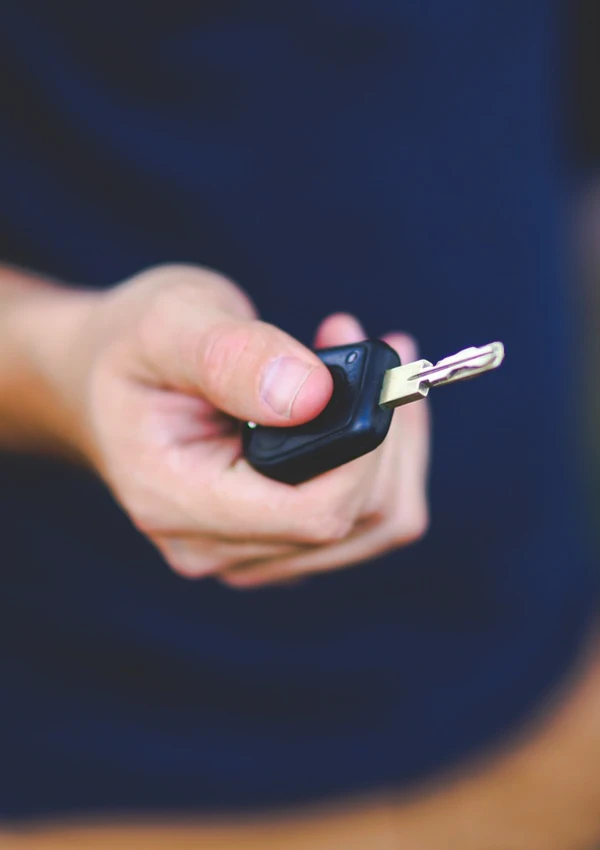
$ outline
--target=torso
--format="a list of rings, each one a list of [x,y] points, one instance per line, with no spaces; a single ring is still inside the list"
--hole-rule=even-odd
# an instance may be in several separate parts
[[[6,719],[1,749],[11,784],[0,792],[3,815],[95,810],[268,806],[411,783],[461,759],[513,728],[568,669],[582,642],[593,606],[590,558],[580,541],[576,489],[568,453],[572,437],[564,408],[569,331],[560,221],[563,187],[556,128],[555,59],[550,4],[476,0],[315,2],[296,6],[258,1],[236,11],[226,3],[170,4],[168,20],[145,4],[14,4],[2,12],[0,70],[12,80],[13,98],[0,118],[3,257],[101,288],[154,263],[176,260],[215,266],[249,290],[265,318],[308,341],[319,318],[335,308],[356,312],[374,336],[395,326],[412,331],[433,359],[467,345],[503,338],[509,357],[497,377],[434,399],[433,529],[426,543],[364,567],[315,579],[299,587],[240,595],[208,581],[192,585],[171,574],[94,480],[55,464],[13,459],[3,461],[3,646],[0,692]],[[535,377],[535,388],[521,376],[523,361]]]

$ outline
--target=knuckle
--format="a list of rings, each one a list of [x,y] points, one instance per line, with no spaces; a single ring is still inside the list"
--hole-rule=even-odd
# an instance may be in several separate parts
[[[126,493],[121,495],[121,500],[125,507],[131,523],[138,532],[146,537],[157,547],[161,548],[162,540],[169,535],[178,533],[176,522],[171,529],[169,522],[175,518],[166,515],[165,511],[161,511],[153,504],[151,500],[137,493],[133,494]]]
[[[168,279],[178,275],[198,273],[200,269],[192,264],[182,263],[158,263],[145,269],[138,277],[142,277],[149,279],[155,278],[161,280]]]
[[[167,290],[172,290],[179,285],[183,287],[192,287],[196,290],[199,285],[206,287],[224,284],[234,287],[233,283],[223,276],[212,270],[205,267],[184,262],[180,263],[162,263],[151,267],[142,272],[139,276],[151,281],[160,287],[164,286]]]
[[[394,542],[398,545],[407,545],[418,542],[426,535],[429,527],[429,516],[426,504],[415,505],[410,511],[404,511],[400,522],[396,524],[394,536]]]
[[[142,340],[148,348],[152,348],[156,339],[162,337],[163,329],[171,324],[174,320],[176,321],[181,310],[181,303],[189,301],[191,289],[196,289],[189,281],[185,282],[180,281],[167,286],[163,285],[157,287],[150,295],[146,308],[140,317],[140,332]]]
[[[314,513],[304,521],[301,531],[302,537],[309,543],[320,545],[325,545],[337,542],[343,540],[351,532],[354,522],[350,519],[339,515],[328,513]]]
[[[203,283],[211,293],[214,303],[226,311],[247,319],[252,319],[256,317],[256,309],[249,296],[237,283],[230,278],[210,268],[202,268]]]
[[[361,522],[367,523],[371,527],[376,527],[384,525],[389,520],[389,510],[386,504],[372,504],[361,515]]]
[[[142,286],[151,295],[153,306],[159,314],[161,309],[173,309],[173,305],[181,299],[197,298],[198,292],[206,288],[206,277],[203,269],[192,265],[180,264],[162,264],[147,269],[134,278],[137,282],[138,286]]]
[[[230,588],[240,591],[250,591],[267,586],[272,583],[267,580],[263,580],[255,578],[253,576],[242,573],[225,573],[219,576],[218,580]]]
[[[199,556],[193,557],[183,557],[167,557],[166,560],[170,568],[177,574],[182,577],[190,579],[199,579],[213,575],[219,571],[222,567],[221,563],[216,559]]]
[[[196,545],[191,545],[186,541],[178,538],[155,540],[156,545],[169,567],[179,576],[190,579],[198,579],[217,573],[223,566],[222,560],[214,553],[209,550],[204,552]]]
[[[130,519],[133,526],[139,533],[151,539],[160,533],[160,528],[154,517],[149,514],[139,513],[130,514]]]
[[[153,302],[154,314],[164,319],[165,313],[178,315],[183,305],[197,305],[199,292],[204,288],[203,276],[196,270],[171,276],[165,281],[165,285],[159,288],[156,293]]]
[[[210,268],[182,263],[172,263],[155,266],[144,272],[144,279],[157,285],[159,294],[163,292],[171,299],[197,302],[199,291],[204,301],[208,298],[214,306],[245,318],[254,318],[256,314],[255,308],[249,297],[233,280]]]

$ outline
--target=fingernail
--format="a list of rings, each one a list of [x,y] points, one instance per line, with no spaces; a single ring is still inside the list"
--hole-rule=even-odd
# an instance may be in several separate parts
[[[292,407],[295,400],[314,367],[304,361],[291,357],[285,356],[276,359],[269,364],[263,376],[260,391],[262,399],[278,414],[287,418],[291,416]]]

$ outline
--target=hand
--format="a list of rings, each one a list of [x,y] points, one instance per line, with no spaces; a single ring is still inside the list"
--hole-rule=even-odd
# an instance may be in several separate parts
[[[77,378],[64,390],[79,425],[73,431],[84,435],[80,449],[107,483],[138,529],[150,539],[175,571],[192,578],[214,575],[235,588],[255,586],[360,562],[418,539],[427,525],[426,482],[428,427],[426,404],[418,403],[396,412],[388,438],[377,451],[313,480],[294,487],[269,480],[252,469],[241,456],[238,420],[286,427],[309,421],[324,408],[333,390],[330,374],[314,353],[280,330],[257,320],[251,301],[233,283],[210,271],[187,266],[166,266],[149,270],[101,295],[87,313],[79,338]],[[365,336],[354,318],[336,314],[323,322],[316,336],[317,347],[349,343]],[[405,360],[417,357],[410,338],[396,333],[386,338]]]

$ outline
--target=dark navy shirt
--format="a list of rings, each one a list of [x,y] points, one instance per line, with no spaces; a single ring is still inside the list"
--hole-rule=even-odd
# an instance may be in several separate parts
[[[58,462],[6,457],[0,462],[2,535],[0,581],[0,811],[7,817],[31,813],[173,807],[205,809],[276,804],[414,782],[479,750],[517,727],[569,669],[587,631],[595,601],[590,558],[583,543],[569,411],[573,348],[562,220],[566,182],[558,119],[560,44],[554,6],[546,0],[336,0],[168,3],[5,0],[0,15],[0,256],[71,281],[104,288],[154,263],[178,261],[209,265],[236,279],[250,292],[264,317],[309,343],[318,320],[333,310],[355,311],[373,337],[396,327],[414,332],[429,359],[496,338],[507,343],[507,363],[488,379],[439,392],[434,399],[433,528],[424,542],[358,568],[323,575],[294,588],[239,593],[209,580],[193,583],[173,574],[124,516],[98,480]]]

